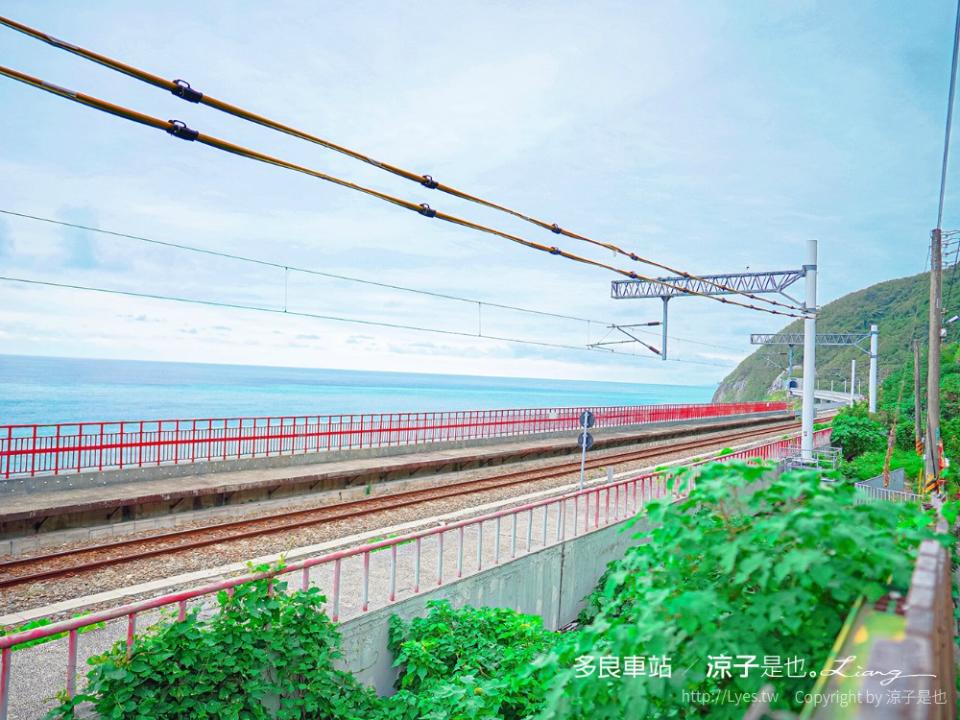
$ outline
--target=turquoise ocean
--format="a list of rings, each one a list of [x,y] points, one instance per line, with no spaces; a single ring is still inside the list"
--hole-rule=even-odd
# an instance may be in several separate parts
[[[715,387],[621,383],[321,369],[0,355],[0,424],[14,424],[127,420],[454,410],[595,405],[619,405],[709,402]]]

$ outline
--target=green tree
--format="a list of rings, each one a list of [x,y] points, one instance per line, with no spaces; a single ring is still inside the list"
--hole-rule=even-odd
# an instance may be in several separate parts
[[[866,452],[886,450],[887,435],[883,424],[869,416],[865,405],[861,403],[850,408],[844,408],[834,419],[832,425],[831,443],[840,446],[843,450],[844,459],[850,460]]]

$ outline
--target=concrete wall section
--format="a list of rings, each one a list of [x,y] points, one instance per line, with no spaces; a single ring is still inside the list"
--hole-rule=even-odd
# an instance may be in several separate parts
[[[392,693],[398,670],[392,666],[393,657],[387,647],[390,615],[398,615],[406,620],[426,614],[426,602],[445,598],[454,606],[488,606],[506,608],[541,617],[547,629],[556,630],[574,620],[584,605],[584,599],[594,588],[609,562],[621,558],[630,546],[640,541],[632,536],[646,528],[645,523],[640,522],[625,532],[626,523],[619,523],[478,572],[461,580],[370,612],[340,624],[344,654],[339,666],[357,675],[360,680],[383,695]]]
[[[558,612],[561,627],[575,619],[585,605],[584,600],[595,588],[598,581],[610,562],[621,559],[629,547],[641,543],[644,539],[633,537],[638,534],[645,535],[649,528],[646,518],[642,518],[630,527],[625,522],[585,535],[564,543],[563,564],[561,575],[563,584]]]

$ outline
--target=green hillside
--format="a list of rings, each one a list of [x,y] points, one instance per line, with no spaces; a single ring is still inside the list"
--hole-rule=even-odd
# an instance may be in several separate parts
[[[915,336],[925,338],[928,307],[929,274],[923,273],[914,276],[883,282],[844,296],[822,307],[817,324],[817,332],[854,332],[867,331],[871,322],[879,325],[879,368],[880,380],[911,360],[911,339]],[[724,402],[765,399],[777,388],[772,385],[786,366],[786,347],[760,347],[733,370],[721,383],[714,395],[714,402]],[[835,380],[837,389],[842,389],[843,379],[849,377],[851,358],[857,358],[857,376],[862,379],[862,390],[866,392],[868,355],[853,348],[819,347],[817,355],[818,376],[821,386],[829,386],[831,379]],[[960,313],[960,279],[954,280],[955,268],[946,272],[944,278],[944,307],[948,316]],[[793,376],[801,375],[802,347],[795,348]],[[783,328],[780,332],[802,332],[802,320],[797,320]],[[955,341],[960,333],[960,322],[948,327],[949,339]]]

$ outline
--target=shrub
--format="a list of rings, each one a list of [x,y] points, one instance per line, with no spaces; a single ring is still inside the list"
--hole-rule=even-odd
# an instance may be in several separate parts
[[[832,423],[833,430],[831,437],[831,442],[842,447],[844,457],[848,460],[869,451],[886,450],[886,432],[883,425],[869,417],[862,405],[841,412],[835,417]]]
[[[940,385],[940,390],[941,412],[942,419],[947,419],[960,418],[960,374],[955,373],[943,376]]]
[[[85,690],[49,713],[48,718],[73,717],[73,707],[90,701],[101,718],[115,720],[130,718],[149,720],[269,718],[351,718],[367,720],[376,708],[377,698],[371,690],[364,689],[350,674],[333,668],[332,661],[339,656],[339,634],[320,606],[326,601],[316,588],[287,595],[285,583],[274,579],[272,594],[267,579],[237,586],[232,598],[222,591],[218,596],[219,611],[208,620],[201,620],[196,608],[181,622],[163,622],[137,638],[129,658],[123,640],[102,655],[91,658]]]
[[[592,623],[578,633],[563,636],[557,647],[535,664],[552,675],[546,716],[554,719],[635,717],[737,719],[743,717],[743,703],[710,704],[709,699],[727,691],[756,693],[766,681],[757,665],[747,677],[708,677],[709,657],[751,656],[759,663],[765,657],[802,658],[804,678],[776,678],[779,699],[774,707],[795,706],[795,693],[813,685],[809,673],[820,669],[853,601],[863,592],[870,601],[884,594],[888,577],[900,589],[909,582],[914,551],[922,538],[931,536],[930,519],[917,507],[887,503],[855,505],[853,486],[843,483],[822,483],[818,474],[807,471],[787,473],[757,490],[764,468],[742,464],[714,464],[702,469],[688,498],[676,503],[652,502],[647,508],[653,530],[643,536],[649,541],[633,546],[606,576],[599,611]],[[585,657],[665,657],[671,666],[670,676],[601,677],[596,674],[578,677],[578,662]],[[692,690],[704,693],[704,701],[683,693]]]
[[[900,420],[897,425],[896,432],[895,447],[899,449],[915,451],[915,425],[913,420]]]
[[[385,700],[384,717],[394,719],[496,718],[517,719],[531,717],[541,710],[544,699],[544,677],[524,673],[532,661],[555,642],[556,634],[544,630],[540,617],[521,614],[507,609],[466,607],[455,611],[446,600],[428,602],[428,616],[414,619],[408,624],[395,616],[391,617],[390,648],[401,671],[397,683],[398,693]]]
[[[886,451],[872,451],[863,454],[848,462],[842,462],[841,473],[847,478],[854,481],[861,481],[882,475]],[[911,478],[916,478],[921,468],[923,461],[912,448],[908,450],[895,449],[891,457],[890,470],[904,468],[907,480],[907,485],[910,486]]]

